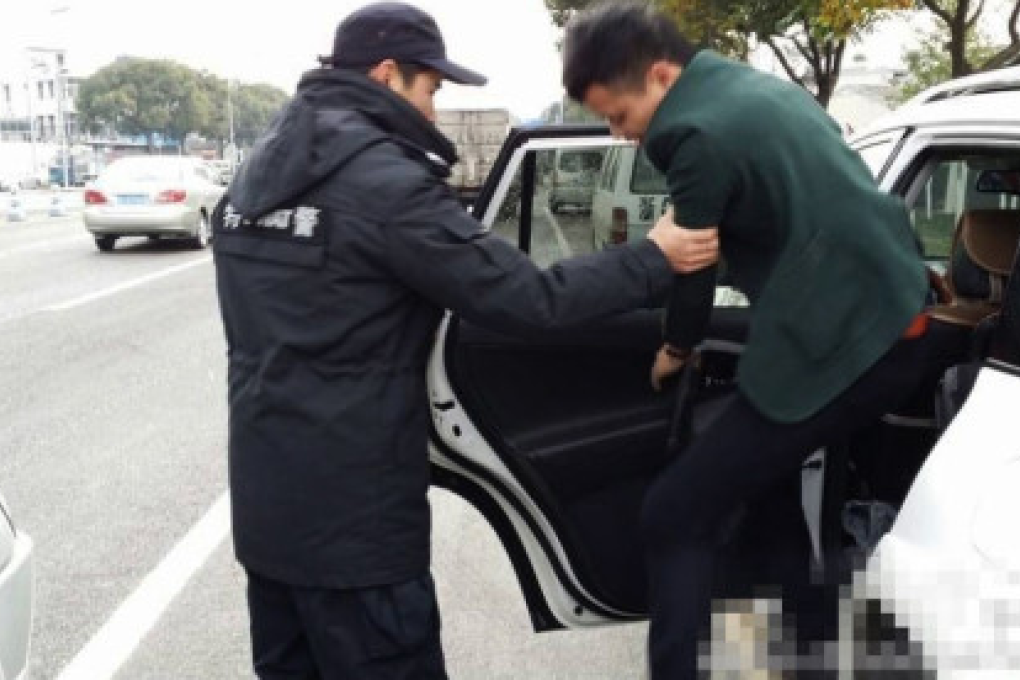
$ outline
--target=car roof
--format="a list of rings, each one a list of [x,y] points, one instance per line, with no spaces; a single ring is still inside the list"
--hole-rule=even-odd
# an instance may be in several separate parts
[[[904,106],[912,106],[955,97],[987,92],[1009,90],[1020,90],[1020,66],[1005,68],[974,74],[944,82],[924,90],[905,102]]]
[[[1016,128],[1020,133],[1020,90],[1007,89],[968,93],[959,93],[947,97],[909,102],[878,120],[865,129],[853,136],[852,141],[895,129],[951,125],[990,126]]]

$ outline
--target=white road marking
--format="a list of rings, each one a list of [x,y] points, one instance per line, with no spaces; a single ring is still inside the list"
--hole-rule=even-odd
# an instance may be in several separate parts
[[[56,680],[110,680],[132,655],[139,644],[151,630],[178,594],[226,538],[230,529],[229,497],[225,491],[215,502],[205,515],[174,547],[156,568],[146,576],[135,591],[125,600],[104,625],[61,672]]]
[[[211,254],[207,256],[158,271],[139,278],[124,282],[96,292],[61,303],[44,307],[42,311],[55,312],[64,311],[93,302],[129,289],[134,288],[188,269],[210,262],[212,258]]]
[[[556,218],[548,207],[544,207],[544,213],[552,227],[555,236],[561,249],[561,257],[569,257],[574,253],[568,243]]]

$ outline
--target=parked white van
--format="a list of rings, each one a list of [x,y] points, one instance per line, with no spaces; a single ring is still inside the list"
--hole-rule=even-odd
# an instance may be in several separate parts
[[[670,201],[665,177],[654,168],[643,150],[633,145],[609,147],[592,203],[593,245],[596,251],[609,245],[630,242],[644,237],[657,219],[669,207]]]
[[[559,149],[555,154],[551,175],[548,202],[550,210],[554,213],[560,212],[563,207],[570,206],[585,212],[591,210],[594,190],[600,174],[606,149],[602,148]]]

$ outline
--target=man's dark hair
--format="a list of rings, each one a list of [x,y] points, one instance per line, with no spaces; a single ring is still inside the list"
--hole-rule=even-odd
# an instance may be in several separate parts
[[[563,83],[571,99],[582,102],[588,89],[595,84],[611,87],[618,86],[639,88],[643,86],[644,75],[651,64],[662,59],[685,67],[698,51],[681,33],[672,19],[645,2],[613,2],[609,1],[596,6],[575,16],[567,26],[564,48]]]

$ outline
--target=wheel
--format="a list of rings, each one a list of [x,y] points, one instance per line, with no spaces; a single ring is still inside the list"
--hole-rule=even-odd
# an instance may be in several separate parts
[[[203,212],[200,216],[200,221],[196,233],[191,242],[193,248],[201,250],[207,247],[211,240],[211,232],[208,216]]]
[[[96,245],[99,250],[103,252],[108,252],[113,251],[117,237],[115,236],[104,235],[106,236],[96,236],[95,239]]]

